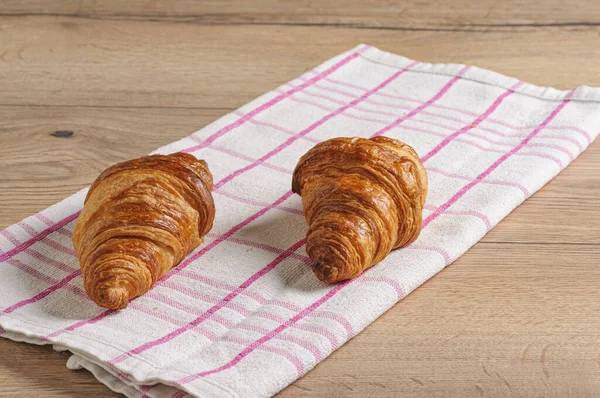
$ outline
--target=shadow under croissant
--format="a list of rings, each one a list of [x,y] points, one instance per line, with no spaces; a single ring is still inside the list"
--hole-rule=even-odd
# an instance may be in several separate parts
[[[306,232],[308,227],[303,216],[273,209],[256,220],[242,228],[233,235],[233,237],[258,243],[263,243],[281,250],[284,250],[306,236]],[[304,250],[298,250],[299,253],[305,254]]]
[[[254,242],[268,241],[269,245],[284,250],[306,237],[308,226],[304,217],[280,211],[273,211],[270,216],[264,217],[248,226],[243,228],[234,237]],[[309,292],[322,290],[330,285],[322,281],[327,273],[331,273],[330,277],[334,277],[334,273],[338,272],[336,268],[319,265],[309,259],[305,244],[295,251],[301,255],[306,257],[307,261],[301,261],[300,259],[289,256],[281,261],[270,273],[275,278],[279,279],[280,291],[297,292]],[[324,255],[319,257],[326,261],[329,251],[325,250]],[[259,271],[265,264],[258,264],[255,271]],[[317,274],[322,274],[318,278]]]
[[[39,301],[43,306],[43,311],[48,315],[59,319],[74,320],[90,319],[96,316],[105,309],[99,306],[85,295],[85,300],[82,293],[85,292],[83,285],[83,279],[80,274],[69,283],[70,288],[65,288],[71,292],[61,295],[51,295],[45,300]],[[78,290],[77,294],[70,290]],[[76,300],[77,305],[73,305]]]
[[[305,238],[308,227],[303,216],[281,211],[273,211],[266,214],[258,220],[239,230],[233,237],[257,243],[267,241],[269,246],[279,248],[282,252],[300,240]],[[279,280],[275,283],[283,290],[308,292],[321,289],[327,286],[314,275],[311,264],[294,257],[288,256],[269,273]],[[304,245],[295,251],[308,259]],[[265,263],[257,263],[255,273],[264,267]]]

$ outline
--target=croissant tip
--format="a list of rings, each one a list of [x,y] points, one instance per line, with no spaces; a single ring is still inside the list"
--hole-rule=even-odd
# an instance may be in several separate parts
[[[317,277],[322,281],[329,284],[337,283],[343,279],[339,269],[337,267],[328,265],[324,265],[321,263],[316,263],[314,266],[314,271]]]
[[[114,310],[119,310],[124,309],[127,307],[129,300],[129,292],[125,287],[121,286],[112,287],[100,288],[97,292],[96,299],[97,297],[96,303],[102,307]]]

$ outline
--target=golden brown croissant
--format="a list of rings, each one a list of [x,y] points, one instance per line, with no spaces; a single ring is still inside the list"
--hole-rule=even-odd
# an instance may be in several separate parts
[[[309,226],[306,241],[306,250],[313,263],[313,269],[318,278],[327,283],[333,283],[355,277],[387,256],[392,249],[402,247],[416,240],[421,230],[423,208],[428,188],[427,175],[415,151],[409,146],[397,140],[381,136],[372,139],[354,138],[335,138],[318,144],[301,157],[293,173],[292,191],[301,195],[304,213]]]
[[[203,241],[203,237],[212,227],[215,211],[212,195],[213,179],[206,163],[189,154],[178,153],[167,156],[153,155],[119,163],[105,170],[92,185],[86,197],[83,208],[73,230],[73,243],[80,262],[85,289],[90,298],[100,306],[112,309],[121,309],[127,307],[128,301],[148,291],[158,279],[162,277]]]

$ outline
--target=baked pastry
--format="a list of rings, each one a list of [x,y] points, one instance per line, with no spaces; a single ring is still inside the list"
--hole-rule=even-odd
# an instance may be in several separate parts
[[[313,262],[313,270],[319,279],[328,283],[334,283],[355,277],[387,256],[391,250],[407,245],[417,239],[422,226],[422,212],[428,188],[427,174],[416,153],[410,146],[397,140],[381,136],[372,139],[354,138],[334,138],[318,144],[301,157],[293,173],[292,191],[301,195],[304,213],[309,226],[306,241],[306,252]]]
[[[92,185],[87,194],[84,205],[73,230],[73,245],[79,258],[85,289],[90,298],[100,306],[114,310],[126,308],[130,300],[146,292],[161,278],[202,242],[204,236],[212,227],[215,211],[212,195],[213,179],[206,162],[184,152],[170,155],[152,155],[116,164],[103,172]]]

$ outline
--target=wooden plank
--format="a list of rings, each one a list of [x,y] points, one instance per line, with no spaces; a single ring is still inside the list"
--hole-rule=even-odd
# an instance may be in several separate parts
[[[551,85],[563,89],[586,84],[600,86],[600,75],[596,72],[600,59],[600,52],[588,50],[596,47],[600,28],[590,27],[574,31],[556,28],[538,29],[527,33],[403,32],[324,27],[236,26],[211,26],[169,22],[93,20],[69,17],[30,16],[26,17],[0,17],[0,75],[2,79],[2,104],[21,105],[199,107],[236,108],[259,95],[292,79],[328,58],[363,42],[422,61],[469,63],[542,85]],[[557,47],[557,34],[561,44]]]
[[[208,1],[181,0],[177,1],[117,0],[68,0],[57,2],[49,2],[41,0],[5,0],[2,5],[3,13],[16,15],[31,14],[87,16],[91,18],[107,18],[168,19],[198,23],[229,24],[336,24],[357,27],[424,29],[436,29],[470,27],[512,28],[521,25],[531,26],[563,24],[584,26],[600,22],[600,3],[591,1],[581,2],[572,1],[546,0],[533,2],[524,0],[509,0],[500,2],[495,0],[483,0],[475,2],[466,0],[451,1],[434,0],[424,3],[418,0],[410,0],[399,2],[382,0],[365,2],[360,0],[339,0],[315,2],[303,2],[279,0],[271,1],[218,0]]]
[[[102,170],[117,162],[144,155],[160,147],[190,134],[231,110],[225,109],[185,109],[50,107],[22,107],[0,106],[0,119],[4,121],[0,134],[0,167],[3,172],[0,178],[0,228],[4,228],[61,200],[91,183]],[[61,132],[67,132],[68,137],[61,137]]]

